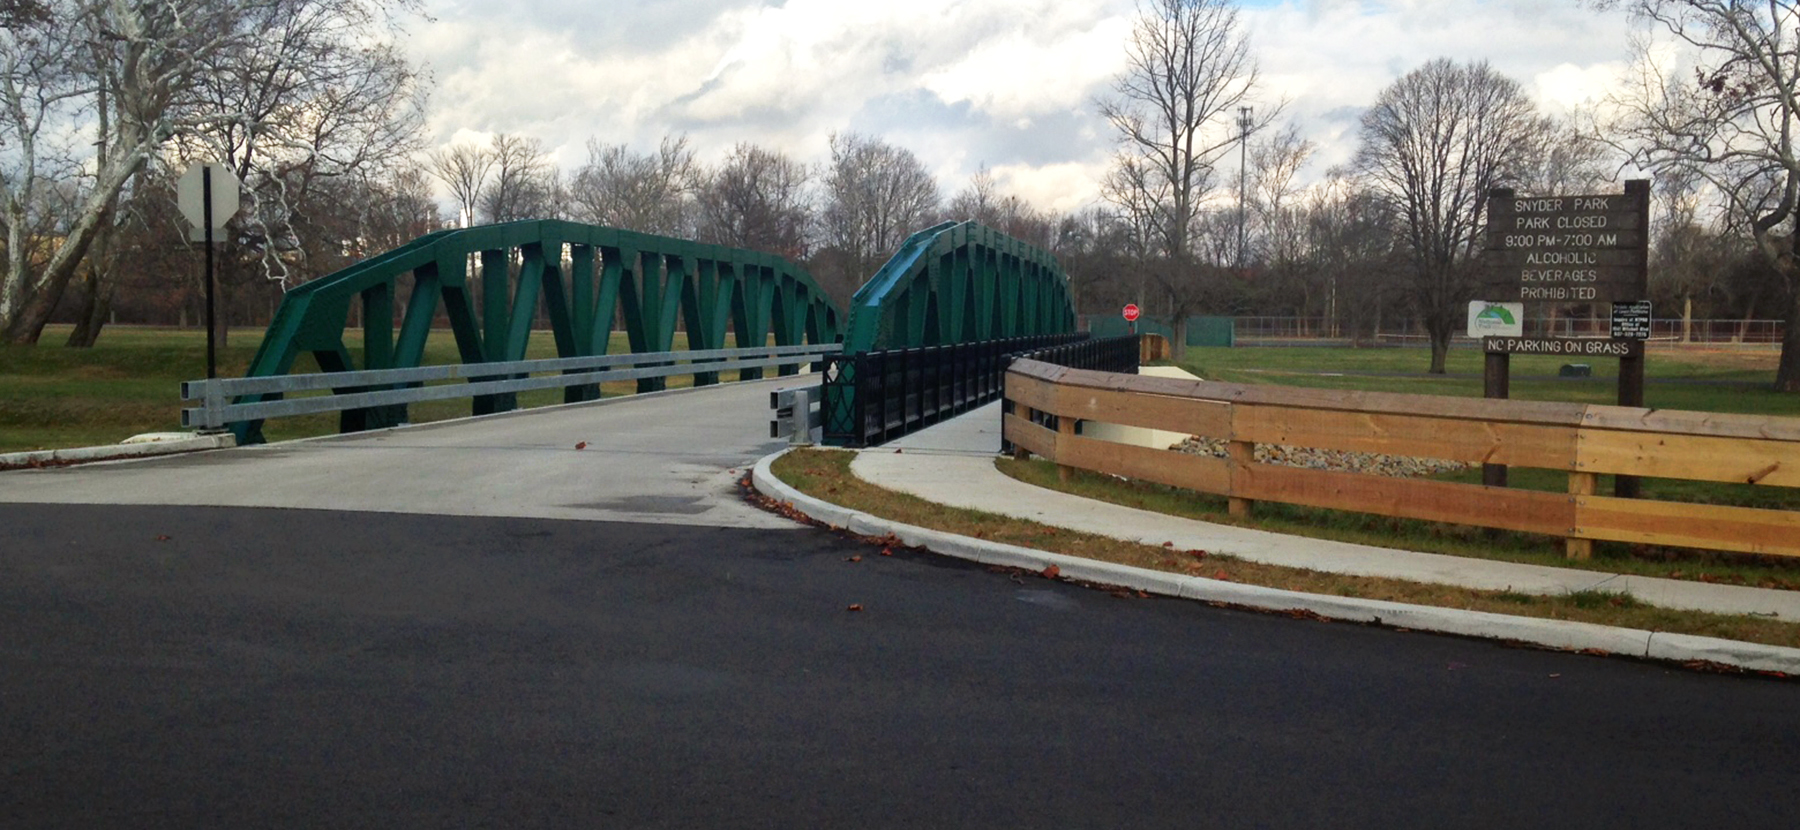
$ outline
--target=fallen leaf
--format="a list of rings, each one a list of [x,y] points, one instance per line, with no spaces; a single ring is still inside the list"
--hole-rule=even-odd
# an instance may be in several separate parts
[[[577,450],[584,450],[588,446],[587,442],[583,441],[577,443],[574,448]]]
[[[1229,575],[1223,570],[1221,569],[1216,571],[1213,577],[1214,579],[1224,581],[1229,581]]]
[[[155,537],[156,541],[163,542],[170,541],[172,537],[165,535],[159,535]]]
[[[1553,679],[1562,677],[1561,673],[1553,673],[1548,676]]]
[[[1040,575],[1048,579],[1054,579],[1058,577],[1060,573],[1060,568],[1056,565],[1052,564],[1041,571]]]
[[[1137,593],[1140,598],[1149,598],[1150,594],[1145,591],[1140,589]]]
[[[903,450],[901,448],[897,448],[894,450],[894,454],[902,454]]]
[[[1170,548],[1174,547],[1174,543],[1171,541],[1165,541],[1161,546]]]
[[[892,549],[885,546],[882,550],[880,555],[885,556],[891,557],[893,554]]]
[[[1203,550],[1190,550],[1186,552],[1196,560],[1203,559],[1207,556],[1207,552]]]
[[[855,555],[845,559],[844,561],[849,562],[858,562],[862,561],[863,556],[859,555]]]
[[[852,612],[859,612],[863,611],[863,606],[860,604],[853,604],[848,606],[847,611]]]

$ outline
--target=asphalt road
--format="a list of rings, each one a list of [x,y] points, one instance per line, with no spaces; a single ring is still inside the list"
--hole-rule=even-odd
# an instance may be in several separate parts
[[[902,551],[893,557],[825,532],[684,524],[192,506],[0,505],[0,827],[670,827],[1601,827],[1792,828],[1800,816],[1800,685],[1438,637],[1229,611],[1176,600],[1134,599]]]

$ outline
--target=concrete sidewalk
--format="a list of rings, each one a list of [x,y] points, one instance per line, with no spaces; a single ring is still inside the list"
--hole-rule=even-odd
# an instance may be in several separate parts
[[[882,447],[861,452],[851,467],[856,475],[875,484],[943,504],[1021,518],[1075,530],[1158,546],[1170,541],[1176,549],[1196,549],[1264,563],[1319,571],[1537,594],[1554,594],[1596,589],[1627,592],[1643,602],[1671,608],[1753,615],[1800,622],[1800,592],[1713,584],[1438,555],[1299,537],[1210,523],[1099,502],[1022,483],[997,471],[992,463],[1001,446],[998,402]]]

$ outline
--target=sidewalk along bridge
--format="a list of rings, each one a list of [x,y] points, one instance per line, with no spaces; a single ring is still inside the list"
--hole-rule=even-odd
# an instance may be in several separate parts
[[[1076,320],[1066,275],[1050,253],[973,222],[941,224],[911,236],[887,264],[857,292],[846,319],[803,268],[778,256],[616,229],[554,221],[530,221],[435,233],[288,292],[245,378],[184,384],[183,399],[207,402],[183,413],[188,426],[218,428],[229,424],[241,443],[260,443],[262,418],[312,411],[340,411],[340,431],[349,432],[404,423],[409,402],[471,396],[473,415],[517,409],[519,390],[559,387],[566,403],[597,399],[600,380],[636,379],[639,392],[662,389],[669,375],[693,374],[696,386],[716,383],[727,368],[746,381],[773,367],[785,375],[826,357],[826,411],[854,412],[859,375],[865,401],[877,400],[869,385],[935,383],[926,424],[998,396],[1001,351],[1073,340]],[[422,367],[426,341],[441,313],[448,321],[461,365]],[[524,360],[539,313],[548,320],[558,358]],[[921,349],[970,367],[928,373],[907,371]],[[857,371],[858,358],[896,353],[899,373]],[[346,341],[351,303],[361,303],[361,365]],[[622,323],[633,359],[605,355],[617,323]],[[310,354],[321,374],[289,375],[301,353]],[[282,401],[287,393],[331,389],[330,396]],[[467,380],[466,387],[422,389],[425,381]],[[674,350],[676,331],[684,332],[686,350]],[[989,344],[945,353],[945,347]],[[979,373],[987,382],[959,382]]]

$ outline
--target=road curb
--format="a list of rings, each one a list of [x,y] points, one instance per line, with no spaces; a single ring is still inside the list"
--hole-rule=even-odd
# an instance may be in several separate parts
[[[752,485],[759,492],[816,521],[863,536],[893,536],[909,546],[921,547],[939,554],[986,564],[1040,571],[1055,565],[1061,578],[1222,605],[1283,613],[1306,613],[1326,619],[1373,624],[1396,628],[1529,644],[1542,647],[1680,663],[1707,663],[1752,671],[1800,675],[1800,649],[1672,633],[1373,600],[1311,594],[1149,570],[981,540],[880,518],[808,496],[775,477],[770,467],[787,449],[759,459],[752,471]]]
[[[156,456],[236,447],[235,437],[227,432],[177,440],[10,453],[0,454],[0,471],[20,469],[65,466],[75,464]]]

